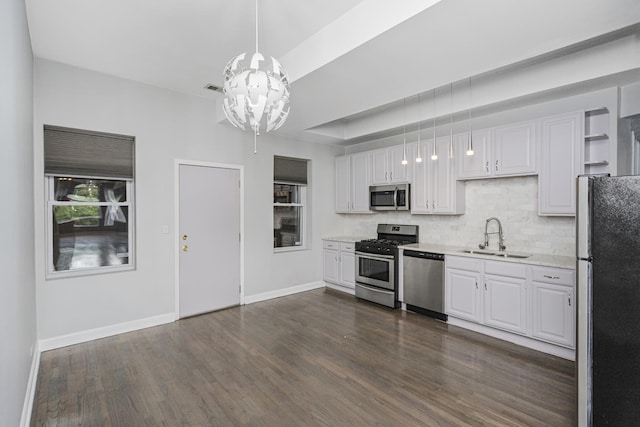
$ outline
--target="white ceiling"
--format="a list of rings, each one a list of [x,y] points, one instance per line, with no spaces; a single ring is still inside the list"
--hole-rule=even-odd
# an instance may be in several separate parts
[[[277,58],[288,71],[292,82],[291,113],[281,132],[325,142],[340,141],[339,131],[330,137],[322,137],[307,131],[312,128],[340,128],[348,118],[422,92],[494,70],[544,57],[580,43],[591,43],[607,34],[640,23],[640,1],[636,0],[519,0],[326,0],[319,2],[292,0],[259,0],[260,51]],[[254,0],[26,0],[30,32],[35,56],[199,96],[219,99],[220,94],[202,89],[208,83],[221,85],[223,68],[229,59],[242,52],[254,50]]]

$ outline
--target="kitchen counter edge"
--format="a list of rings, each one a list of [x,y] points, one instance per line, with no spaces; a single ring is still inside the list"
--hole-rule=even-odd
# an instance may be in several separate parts
[[[333,236],[331,237],[323,237],[322,240],[327,241],[335,241],[345,243],[354,243],[362,240],[369,239],[372,237],[352,236]]]
[[[576,261],[575,257],[557,255],[533,254],[527,258],[505,258],[493,255],[486,255],[474,253],[472,254],[460,252],[470,248],[424,243],[411,244],[399,246],[399,249],[406,249],[424,252],[430,252],[453,256],[468,257],[497,261],[534,265],[549,267],[554,267],[575,270],[576,266]]]

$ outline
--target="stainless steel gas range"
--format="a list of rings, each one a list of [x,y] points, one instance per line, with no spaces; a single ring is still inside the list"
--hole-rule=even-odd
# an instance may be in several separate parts
[[[355,243],[356,267],[356,284],[355,291],[356,297],[392,308],[396,308],[400,306],[398,299],[398,246],[413,243],[418,243],[418,226],[410,225],[379,224],[377,228],[378,239],[363,240]]]

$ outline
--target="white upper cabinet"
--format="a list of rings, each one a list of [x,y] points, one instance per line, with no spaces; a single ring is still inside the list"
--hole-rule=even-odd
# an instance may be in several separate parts
[[[536,174],[536,121],[528,121],[519,123],[496,127],[494,130],[494,153],[493,173],[496,176],[503,176]]]
[[[491,129],[484,129],[480,130],[472,130],[473,137],[471,143],[473,150],[473,155],[466,155],[469,143],[468,138],[468,133],[463,133],[458,136],[458,179],[486,178],[491,176],[491,171],[490,164],[492,161],[492,133]]]
[[[335,179],[336,188],[335,193],[336,201],[335,208],[337,213],[343,213],[350,212],[351,206],[351,156],[342,156],[336,158],[335,165],[336,176]]]
[[[536,121],[528,121],[495,127],[490,129],[472,130],[473,155],[466,155],[468,143],[467,133],[459,134],[457,143],[459,164],[457,177],[461,180],[496,177],[527,175],[536,174]]]
[[[420,143],[420,150],[423,161],[415,164],[415,171],[411,191],[412,202],[410,211],[414,214],[464,214],[464,183],[456,181],[455,167],[456,159],[449,157],[449,149],[450,137],[441,137],[437,139],[436,151],[439,157],[435,160],[430,159],[433,148],[433,140],[428,140]]]
[[[351,155],[351,202],[352,200],[351,212],[358,213],[365,213],[370,212],[369,207],[369,190],[370,168],[370,157],[368,151]]]
[[[407,164],[403,166],[402,161],[405,157],[405,144],[388,148],[379,149],[371,151],[371,185],[378,185],[411,182],[413,177],[413,169],[415,161],[415,143],[406,144],[406,154]]]
[[[345,156],[337,157],[335,166],[336,176],[336,189],[335,193],[336,199],[336,213],[369,213],[369,190],[370,168],[370,152],[363,152]]]
[[[580,111],[541,119],[539,190],[539,215],[575,216],[576,190],[576,178],[579,173],[580,166],[579,145],[583,139],[581,134],[583,115]]]

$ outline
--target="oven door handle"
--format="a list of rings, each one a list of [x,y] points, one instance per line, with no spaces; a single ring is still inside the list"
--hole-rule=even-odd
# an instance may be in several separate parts
[[[356,257],[366,258],[379,259],[377,260],[389,261],[394,259],[394,255],[381,255],[362,252],[358,252],[356,251],[355,253]]]

